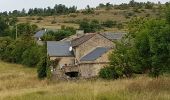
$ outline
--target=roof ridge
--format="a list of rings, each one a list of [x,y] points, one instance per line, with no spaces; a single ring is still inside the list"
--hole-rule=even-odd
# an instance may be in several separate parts
[[[85,42],[92,38],[92,37],[96,35],[96,33],[92,34],[90,33],[86,33],[86,34],[78,38],[71,40],[71,43],[73,47],[80,45]],[[82,40],[81,41],[82,38],[86,38]],[[78,40],[79,40],[79,41],[78,42]]]

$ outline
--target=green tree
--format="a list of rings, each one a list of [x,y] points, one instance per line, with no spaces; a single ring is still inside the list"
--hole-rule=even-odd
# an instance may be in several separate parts
[[[85,9],[86,10],[81,12],[84,14],[93,14],[94,13],[94,9],[92,8],[88,5],[87,6]]]
[[[101,25],[100,25],[99,21],[95,20],[90,21],[84,20],[81,22],[80,23],[80,28],[82,31],[83,29],[85,33],[95,32],[100,30],[101,29]]]
[[[47,57],[45,56],[43,57],[42,57],[40,62],[39,62],[37,66],[38,66],[37,72],[38,74],[38,78],[41,79],[45,79],[43,78],[47,77],[47,73],[48,69],[47,67],[48,67]]]
[[[26,65],[30,67],[35,67],[39,62],[42,55],[42,48],[41,50],[42,47],[35,45],[36,46],[31,46],[33,47],[29,48],[23,52],[22,57],[22,64]]]
[[[0,37],[3,36],[8,36],[9,35],[8,31],[9,33],[9,27],[5,21],[4,18],[0,17]]]
[[[147,20],[141,25],[135,33],[136,34],[132,34],[133,38],[131,36],[131,40],[133,40],[133,49],[135,52],[136,57],[134,58],[136,63],[135,64],[136,67],[141,69],[142,71],[142,73],[151,73],[149,74],[155,77],[158,77],[160,74],[165,72],[165,69],[169,69],[170,68],[169,64],[170,65],[169,61],[170,59],[170,48],[169,50],[170,44],[170,37],[169,39],[170,33],[170,26],[163,20]]]

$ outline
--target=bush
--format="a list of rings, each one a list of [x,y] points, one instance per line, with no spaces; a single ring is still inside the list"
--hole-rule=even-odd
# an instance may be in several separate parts
[[[126,17],[128,19],[136,13],[130,12],[126,12],[128,13],[125,13],[124,17],[125,15],[125,19]]]
[[[83,11],[81,12],[84,14],[94,14],[94,9],[92,7],[91,9],[89,5],[87,5],[86,9]]]
[[[74,18],[77,17],[77,14],[70,14],[69,16]]]
[[[47,77],[47,57],[45,55],[42,59],[41,57],[41,61],[38,63],[37,67],[38,67],[37,71],[39,80],[40,79],[45,79],[43,78]]]
[[[34,47],[29,48],[23,52],[22,57],[23,61],[22,59],[22,64],[32,67],[36,66],[39,62],[42,55],[41,47],[36,46],[32,46]]]
[[[84,30],[85,33],[95,32],[100,30],[101,28],[101,26],[98,20],[94,20],[90,21],[86,20],[82,20],[84,21],[81,21],[79,25],[80,25],[80,29],[83,30]]]
[[[110,28],[113,28],[111,27],[116,26],[117,22],[116,21],[108,20],[107,21],[103,23],[103,26]]]
[[[50,24],[53,24],[58,23],[54,20],[50,22],[52,23]]]
[[[101,69],[99,73],[99,77],[106,79],[112,79],[113,77],[113,72],[110,67],[106,67],[102,69]]]
[[[122,23],[118,23],[117,26],[118,29],[123,29],[124,27]]]
[[[1,60],[15,63],[23,64],[29,67],[35,67],[40,60],[40,57],[41,59],[43,52],[44,54],[43,50],[44,51],[42,47],[37,45],[33,40],[29,38],[30,39],[25,39],[21,38],[16,40],[12,40],[11,38],[2,38],[4,39],[0,39],[0,58]]]
[[[99,74],[99,78],[100,77],[104,79],[116,79],[120,77],[122,77],[122,72],[120,75],[120,71],[119,73],[118,68],[116,72],[115,68],[107,66],[107,67],[104,68],[100,70]]]
[[[43,18],[42,17],[38,17],[37,20],[43,20]]]

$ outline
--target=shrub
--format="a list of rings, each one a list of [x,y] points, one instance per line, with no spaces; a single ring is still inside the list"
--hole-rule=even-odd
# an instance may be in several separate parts
[[[43,18],[42,17],[38,17],[37,20],[43,20]]]
[[[22,57],[23,61],[22,59],[22,64],[32,67],[36,66],[39,62],[42,55],[42,53],[41,48],[37,46],[32,46],[34,47],[29,48],[23,52]]]
[[[41,79],[45,79],[43,78],[47,77],[47,57],[45,56],[43,57],[42,57],[40,62],[38,63],[37,67],[38,69],[37,68],[38,78]]]
[[[99,31],[101,28],[101,26],[98,20],[94,20],[90,21],[86,20],[84,20],[80,22],[80,28],[82,31],[83,29],[85,33],[94,32]]]
[[[77,14],[70,14],[69,16],[74,18],[77,17]]]
[[[124,27],[122,23],[118,23],[117,26],[118,29],[123,29]]]
[[[113,28],[111,27],[116,26],[117,22],[116,21],[108,20],[107,21],[103,23],[103,26],[110,28]]]
[[[99,73],[99,77],[106,79],[112,79],[113,77],[113,72],[110,67],[106,67],[102,69],[101,69]]]
[[[56,22],[57,21],[53,20],[52,19],[51,24],[55,24]]]
[[[146,14],[146,17],[150,17],[150,14]]]

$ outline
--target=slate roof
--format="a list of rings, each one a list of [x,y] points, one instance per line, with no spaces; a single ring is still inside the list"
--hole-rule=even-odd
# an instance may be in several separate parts
[[[69,41],[58,41],[60,42],[54,41],[47,41],[47,53],[49,56],[56,57],[70,57],[74,56],[72,51],[69,51],[69,49],[71,45]]]
[[[124,35],[125,34],[127,33],[100,33],[100,34],[110,40],[120,40]]]
[[[41,38],[46,32],[45,30],[41,30],[37,32],[36,33],[33,37],[37,38]]]
[[[91,38],[96,34],[92,33],[86,33],[86,34],[80,37],[73,40],[72,41],[71,43],[72,47],[75,47],[85,42]]]
[[[97,59],[103,55],[105,53],[109,51],[109,48],[102,47],[98,47],[92,51],[80,59],[80,61],[93,61]]]

